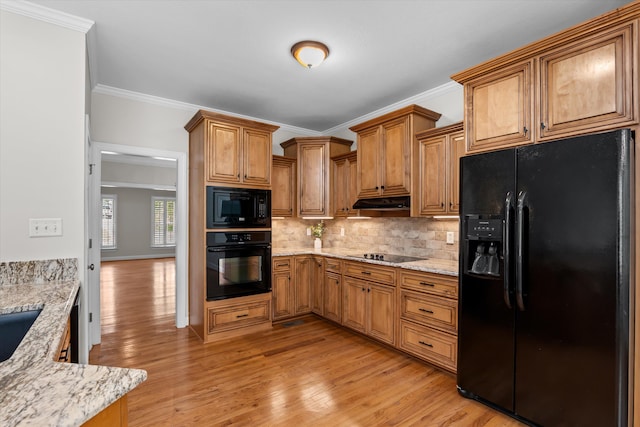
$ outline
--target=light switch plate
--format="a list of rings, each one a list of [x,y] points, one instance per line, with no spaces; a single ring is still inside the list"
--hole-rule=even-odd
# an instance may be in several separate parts
[[[446,244],[454,244],[454,232],[449,231],[449,232],[446,233]]]
[[[29,218],[29,237],[41,237],[58,236],[62,236],[62,222],[61,218],[37,218],[39,219]]]

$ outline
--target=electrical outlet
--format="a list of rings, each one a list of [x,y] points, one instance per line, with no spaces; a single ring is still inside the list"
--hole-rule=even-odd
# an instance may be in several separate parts
[[[29,221],[29,237],[36,237],[62,236],[62,222],[61,218],[43,218],[35,219],[31,218]]]
[[[307,236],[311,236],[311,229],[309,226],[306,230],[306,232]]]
[[[446,233],[446,244],[454,244],[454,232],[449,231],[449,232]]]
[[[345,231],[344,227],[341,227],[340,230],[340,236],[345,236]]]

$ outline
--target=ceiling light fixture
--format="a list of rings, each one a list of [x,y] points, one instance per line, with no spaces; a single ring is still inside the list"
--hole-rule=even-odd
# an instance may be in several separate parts
[[[304,67],[309,69],[314,68],[321,64],[329,55],[329,49],[325,44],[315,41],[302,41],[292,45],[291,52],[295,59]]]

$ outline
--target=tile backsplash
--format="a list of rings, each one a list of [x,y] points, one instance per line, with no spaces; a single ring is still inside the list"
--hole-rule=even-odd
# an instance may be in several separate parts
[[[325,220],[326,230],[322,239],[324,248],[338,248],[360,250],[364,253],[388,253],[458,261],[459,233],[459,222],[455,220],[438,220],[426,218],[388,218],[377,218],[350,220],[343,219]],[[313,236],[307,236],[306,232],[307,228],[320,222],[317,220],[294,219],[273,220],[272,224],[273,232],[273,247],[277,249],[313,247]],[[446,244],[446,232],[454,232],[454,244]],[[341,228],[344,228],[344,236],[341,236]]]

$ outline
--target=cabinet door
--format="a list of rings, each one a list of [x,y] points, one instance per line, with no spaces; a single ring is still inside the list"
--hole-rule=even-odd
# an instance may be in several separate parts
[[[360,211],[358,210],[354,210],[353,206],[357,200],[357,161],[355,155],[348,163],[348,179],[346,184],[347,190],[347,210],[348,216],[358,216]]]
[[[632,69],[633,55],[633,23],[611,30],[594,38],[583,40],[556,50],[540,58],[540,140],[548,139],[613,128],[632,123],[634,118],[633,103],[633,89],[634,81]]]
[[[268,132],[250,129],[244,129],[243,136],[243,164],[244,168],[242,178],[244,183],[262,187],[268,187],[271,183],[271,161],[272,153],[271,134]]]
[[[341,159],[333,161],[333,197],[334,217],[342,217],[347,216],[348,213],[347,208],[349,207],[348,192],[348,185],[347,183],[349,170],[348,168],[349,164],[347,159]]]
[[[370,283],[367,285],[368,315],[367,333],[373,337],[389,344],[393,344],[395,340],[395,288]]]
[[[330,272],[325,272],[324,281],[324,317],[330,320],[340,323],[342,318],[342,289],[341,276],[342,275]]]
[[[305,144],[300,147],[298,160],[299,164],[298,170],[299,188],[298,200],[300,216],[328,216],[328,191],[327,187],[329,183],[327,177],[328,167],[327,144],[321,144]]]
[[[302,314],[311,312],[311,280],[313,273],[313,261],[311,257],[295,257],[294,292],[294,314]]]
[[[419,204],[420,202],[420,215],[440,214],[446,212],[445,201],[446,173],[446,147],[447,135],[437,137],[419,141],[420,183]]]
[[[450,135],[448,139],[449,148],[448,165],[449,172],[447,189],[448,187],[448,198],[449,202],[448,211],[450,213],[459,213],[459,174],[460,158],[464,156],[465,148],[465,141],[464,132],[460,131]]]
[[[324,313],[324,269],[323,258],[314,256],[311,261],[312,263],[312,274],[310,286],[311,286],[311,301],[312,299],[311,308],[312,312],[322,316]]]
[[[208,128],[207,147],[207,157],[206,161],[207,169],[207,180],[213,182],[236,183],[241,182],[240,167],[241,150],[240,135],[240,127],[210,123]]]
[[[405,117],[391,121],[382,125],[382,146],[381,151],[382,159],[382,180],[380,184],[381,194],[386,195],[408,195],[410,191],[410,145],[412,137],[409,133],[409,117]]]
[[[290,272],[286,271],[282,272],[273,272],[272,291],[273,320],[277,320],[293,316],[293,289],[291,285]]]
[[[533,96],[532,75],[533,61],[526,61],[504,69],[498,73],[494,73],[489,76],[476,79],[465,84],[465,129],[467,141],[467,152],[478,152],[518,145],[533,143],[533,133],[530,126],[533,121]]]
[[[290,217],[294,216],[296,179],[295,175],[295,162],[291,159],[274,158],[272,168],[272,215],[277,216]]]
[[[366,332],[366,282],[356,279],[345,277],[343,281],[343,310],[342,323],[343,325],[362,332]]]
[[[360,132],[357,139],[358,146],[357,150],[358,154],[357,168],[358,174],[357,178],[358,198],[377,197],[380,193],[380,163],[381,159],[380,146],[380,140],[381,136],[379,127]]]

